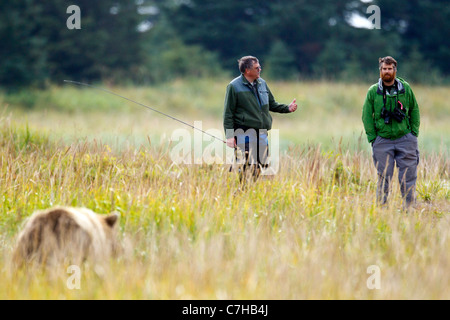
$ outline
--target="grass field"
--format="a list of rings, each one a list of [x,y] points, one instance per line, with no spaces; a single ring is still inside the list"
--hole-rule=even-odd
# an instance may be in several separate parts
[[[97,90],[67,86],[10,95],[1,94],[0,137],[1,158],[0,163],[0,278],[2,282],[0,299],[450,299],[450,275],[450,179],[449,175],[450,113],[447,88],[413,87],[421,109],[422,122],[419,143],[421,155],[417,188],[418,203],[415,211],[403,212],[398,183],[395,182],[389,206],[382,209],[375,204],[376,174],[361,122],[361,110],[368,84],[346,84],[318,83],[272,83],[271,89],[278,101],[288,103],[296,97],[300,110],[290,115],[274,115],[274,128],[280,131],[280,170],[276,175],[267,176],[237,193],[238,179],[224,164],[175,165],[170,155],[172,133],[183,125],[143,108]],[[34,211],[57,204],[87,207],[103,215],[114,210],[121,214],[119,236],[125,247],[124,254],[101,269],[88,264],[82,266],[80,289],[70,289],[67,282],[70,275],[66,269],[45,273],[29,274],[11,268],[10,260],[16,234],[25,218]],[[162,86],[139,88],[109,88],[114,91],[188,122],[202,121],[202,128],[222,130],[221,117],[226,81],[179,81]],[[379,290],[371,286],[374,276],[379,276]],[[370,273],[374,265],[378,273]]]

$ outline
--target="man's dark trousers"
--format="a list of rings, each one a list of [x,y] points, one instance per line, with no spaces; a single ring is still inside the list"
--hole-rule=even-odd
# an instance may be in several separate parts
[[[415,192],[417,176],[417,166],[419,162],[419,154],[417,138],[411,132],[396,140],[385,139],[378,135],[372,146],[373,154],[373,159],[378,172],[377,195],[377,199],[380,204],[386,204],[394,171],[394,165],[397,164],[399,176],[398,177],[403,198],[407,207],[415,203]]]

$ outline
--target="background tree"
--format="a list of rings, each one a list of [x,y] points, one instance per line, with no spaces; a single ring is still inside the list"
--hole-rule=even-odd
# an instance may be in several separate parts
[[[265,58],[265,65],[263,66],[265,70],[265,76],[272,79],[279,80],[290,80],[295,79],[298,75],[296,65],[296,60],[294,55],[288,46],[286,46],[284,42],[280,40],[273,42],[270,50],[268,54]]]
[[[254,55],[259,57],[269,77],[287,79],[290,75],[303,78],[351,79],[372,81],[378,76],[377,58],[392,54],[399,62],[399,74],[414,81],[440,83],[448,80],[450,69],[450,44],[445,32],[450,29],[450,9],[445,0],[413,0],[409,1],[379,0],[368,1],[348,0],[325,0],[320,2],[279,0],[270,1],[250,0],[230,0],[226,1],[206,0],[97,0],[93,2],[86,0],[18,0],[0,2],[0,86],[9,88],[50,83],[61,83],[63,79],[143,84],[170,80],[178,77],[211,76],[237,74],[237,59],[244,55]],[[366,19],[370,16],[366,12],[368,5],[378,5],[381,10],[381,29],[368,29],[354,24],[354,18]],[[65,26],[69,15],[65,12],[69,5],[78,5],[81,10],[81,30],[70,30]]]
[[[40,16],[42,12],[42,7],[38,4],[34,5],[33,0],[24,0],[20,1],[0,1],[0,37],[1,41],[0,52],[0,85],[11,89],[18,86],[27,85],[36,80],[42,81],[46,76],[46,56],[43,52],[47,44],[47,39],[39,34],[39,25],[35,18]]]

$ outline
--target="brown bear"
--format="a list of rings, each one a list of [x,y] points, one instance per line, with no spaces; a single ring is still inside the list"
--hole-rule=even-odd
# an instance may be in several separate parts
[[[115,231],[115,226],[118,219],[118,214],[100,215],[95,213],[89,209],[85,208],[61,207],[54,207],[49,209],[36,212],[29,217],[18,236],[16,246],[13,255],[13,262],[19,267],[29,264],[47,265],[64,264],[80,264],[88,259],[97,262],[104,261],[116,252],[117,246]]]

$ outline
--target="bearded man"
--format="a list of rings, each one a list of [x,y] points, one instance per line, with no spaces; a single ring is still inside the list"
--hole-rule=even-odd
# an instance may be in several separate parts
[[[398,177],[405,208],[409,208],[415,201],[415,194],[417,175],[417,167],[419,160],[418,140],[420,121],[419,107],[409,84],[401,78],[396,77],[397,67],[397,61],[390,56],[379,59],[380,80],[369,88],[363,107],[362,119],[368,141],[372,144],[373,158],[378,173],[377,194],[377,201],[382,205],[386,204],[394,171],[394,165],[398,166]]]

